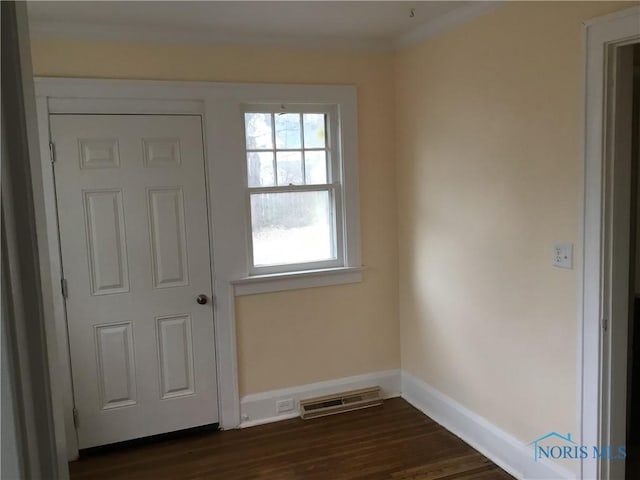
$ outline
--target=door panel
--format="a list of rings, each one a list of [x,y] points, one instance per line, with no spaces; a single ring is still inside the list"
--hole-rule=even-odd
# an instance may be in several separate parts
[[[78,413],[79,448],[84,448],[218,422],[213,313],[211,302],[201,305],[195,302],[198,295],[212,295],[208,221],[201,121],[197,116],[138,115],[50,115],[51,134],[56,150],[55,171],[62,259],[68,294],[66,302],[75,402]]]
[[[100,405],[102,409],[112,408],[136,404],[136,386],[133,347],[132,326],[130,322],[119,324],[98,325],[95,329],[97,350],[98,382],[100,394]]]
[[[158,347],[161,372],[162,398],[168,398],[193,394],[194,390],[191,324],[191,318],[187,315],[157,318]]]
[[[165,288],[188,285],[188,275],[185,226],[184,219],[183,193],[182,188],[171,188],[153,189],[148,190],[149,219],[153,257],[152,263],[155,288]]]
[[[129,292],[129,270],[127,257],[122,199],[122,190],[99,190],[97,191],[85,191],[83,196],[87,238],[88,260],[90,272],[91,294],[96,295]]]

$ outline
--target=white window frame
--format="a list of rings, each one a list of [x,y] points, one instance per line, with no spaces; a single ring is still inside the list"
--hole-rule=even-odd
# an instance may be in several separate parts
[[[264,187],[253,187],[248,185],[248,167],[245,160],[244,168],[246,185],[248,212],[246,222],[250,233],[249,240],[249,257],[250,261],[249,276],[293,272],[345,267],[345,232],[343,203],[344,189],[343,160],[339,109],[337,105],[318,104],[314,105],[286,104],[255,104],[243,106],[243,113],[267,113],[273,115],[280,112],[293,113],[318,113],[327,115],[328,124],[327,141],[324,149],[327,153],[327,181],[322,184],[306,184],[285,186],[279,185]],[[328,191],[331,195],[332,218],[334,223],[332,239],[335,254],[335,258],[312,262],[293,262],[284,264],[264,265],[255,265],[254,261],[252,216],[251,211],[251,195],[256,193],[283,192],[304,192],[306,191]],[[274,154],[274,179],[277,179],[277,168],[276,159],[278,151],[285,151],[289,149],[278,149],[274,143],[272,150]],[[310,150],[301,145],[299,150],[304,151]],[[246,121],[242,123],[246,128]]]
[[[242,220],[244,252],[237,252],[238,258],[242,257],[242,271],[232,280],[235,296],[303,288],[360,282],[362,278],[360,239],[357,138],[357,100],[355,86],[284,86],[244,85],[247,91],[235,98],[229,98],[229,117],[225,125],[227,129],[226,135],[240,140],[230,153],[237,159],[243,181],[242,198],[236,197],[236,201],[241,202],[244,207]],[[260,267],[253,267],[252,237],[250,207],[247,180],[244,117],[245,111],[269,111],[282,105],[291,106],[291,112],[325,112],[335,116],[330,126],[336,139],[335,147],[339,153],[339,158],[332,158],[332,168],[336,169],[340,185],[336,187],[336,260],[331,261]]]

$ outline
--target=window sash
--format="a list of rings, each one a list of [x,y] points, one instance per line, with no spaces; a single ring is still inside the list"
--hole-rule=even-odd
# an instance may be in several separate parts
[[[267,186],[263,187],[248,187],[249,194],[264,193],[296,192],[317,191],[321,191],[330,190],[334,191],[340,188],[340,183],[336,182],[334,183],[320,184],[298,185]]]
[[[326,148],[282,149],[245,149],[246,156],[250,153],[273,153],[272,165],[274,177],[274,186],[286,186],[284,185],[278,185],[278,174],[277,153],[282,152],[301,152],[302,160],[302,177],[305,181],[305,185],[297,184],[292,184],[289,186],[326,185],[337,184],[331,179],[335,176],[336,168],[334,165],[334,155],[331,148],[328,145]],[[324,152],[326,160],[326,174],[327,182],[306,184],[306,173],[307,163],[306,152]],[[249,180],[248,171],[245,178],[247,185]],[[248,186],[249,189],[263,188],[265,187],[256,187]],[[245,170],[248,168],[245,164]]]
[[[340,155],[340,139],[339,135],[340,127],[338,109],[336,105],[318,104],[301,105],[297,104],[245,104],[242,109],[243,117],[243,138],[245,157],[243,164],[245,176],[248,234],[249,272],[251,276],[341,267],[345,265],[345,234],[343,199],[342,166],[342,159]],[[312,262],[257,266],[254,262],[252,217],[251,212],[251,195],[263,193],[314,192],[328,191],[332,200],[333,236],[332,240],[335,248],[335,259]],[[319,113],[327,115],[327,127],[325,144],[324,148],[313,147],[305,148],[303,140],[299,148],[277,148],[275,138],[275,123],[272,123],[272,148],[247,148],[244,118],[244,113],[266,113],[274,115],[285,112],[290,113]],[[327,183],[316,184],[284,185],[279,185],[260,187],[249,187],[246,155],[251,152],[270,152],[274,154],[274,163],[277,152],[290,152],[293,151],[308,152],[317,151],[326,151],[327,165]],[[277,184],[277,176],[274,180]]]
[[[313,151],[323,151],[330,152],[331,149],[327,147],[325,148],[313,147],[305,148],[299,147],[301,148],[262,148],[264,149],[256,148],[250,148],[252,149],[245,148],[246,152],[249,153],[255,152],[258,153],[264,152],[268,153],[285,152],[302,151],[300,152]]]
[[[344,228],[342,210],[342,192],[339,184],[329,184],[325,185],[314,185],[267,187],[254,188],[248,189],[247,202],[247,217],[249,221],[249,271],[249,275],[263,275],[267,274],[340,267],[344,265]],[[312,262],[303,262],[256,266],[254,262],[252,217],[251,212],[251,195],[267,193],[288,193],[290,192],[328,192],[331,204],[333,224],[332,232],[333,236],[331,240],[335,249],[335,258]]]

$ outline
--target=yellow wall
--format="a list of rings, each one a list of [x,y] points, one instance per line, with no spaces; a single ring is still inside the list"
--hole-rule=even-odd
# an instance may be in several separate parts
[[[558,239],[575,243],[574,261],[580,261],[580,212],[583,73],[582,21],[630,6],[622,3],[583,3],[530,2],[510,4],[400,54],[396,60],[396,120],[401,344],[402,367],[526,443],[549,431],[576,432],[576,354],[578,269],[567,270],[551,267],[552,244]]]
[[[367,269],[362,284],[241,297],[237,303],[241,394],[252,393],[372,371],[402,367],[526,443],[547,431],[576,431],[576,344],[578,271],[551,267],[551,246],[556,239],[575,243],[574,261],[581,258],[579,237],[583,84],[582,21],[630,6],[622,3],[522,3],[510,4],[394,56],[244,48],[148,45],[52,40],[33,40],[34,68],[36,75],[290,83],[349,83],[358,84],[363,259]]]
[[[358,284],[241,297],[237,299],[237,319],[240,391],[242,395],[369,372],[399,368],[400,362],[397,310],[397,252],[394,162],[393,58],[388,55],[282,50],[251,48],[122,44],[66,40],[32,39],[32,52],[35,75],[46,76],[247,82],[336,84],[354,84],[358,86],[361,217],[364,281]]]

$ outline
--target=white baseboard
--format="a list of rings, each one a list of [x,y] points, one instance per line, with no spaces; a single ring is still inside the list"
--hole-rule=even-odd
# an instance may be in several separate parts
[[[538,479],[575,479],[575,473],[553,462],[542,460],[534,461],[531,448],[482,417],[407,372],[399,370],[388,370],[338,379],[248,395],[241,399],[241,409],[242,421],[239,428],[243,428],[299,417],[299,401],[307,398],[338,393],[344,391],[380,385],[384,399],[401,396],[408,402],[481,453],[510,474],[519,479],[533,480]],[[276,401],[293,399],[293,410],[280,413],[276,412]]]
[[[519,479],[531,480],[536,479],[575,479],[576,474],[552,462],[540,460],[534,461],[531,448],[521,442],[488,421],[409,373],[403,371],[401,389],[403,398],[411,404],[484,455],[507,472]]]
[[[400,396],[401,376],[400,370],[389,370],[348,377],[288,388],[247,395],[241,398],[241,421],[240,428],[248,427],[298,417],[299,413],[299,401],[308,398],[339,393],[345,391],[375,386],[380,386],[383,398],[388,398]],[[276,401],[293,399],[293,410],[281,413],[276,412]]]

